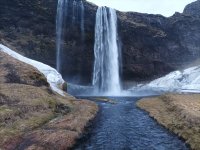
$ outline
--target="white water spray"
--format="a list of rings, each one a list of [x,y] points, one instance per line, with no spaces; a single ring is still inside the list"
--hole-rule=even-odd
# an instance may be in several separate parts
[[[99,93],[113,94],[115,95],[121,92],[120,80],[119,71],[119,50],[117,42],[118,38],[117,29],[117,20],[116,11],[113,9],[105,7],[99,7],[96,14],[96,18],[95,37],[95,44],[94,48],[95,60],[94,67],[93,82],[93,86],[97,87]]]

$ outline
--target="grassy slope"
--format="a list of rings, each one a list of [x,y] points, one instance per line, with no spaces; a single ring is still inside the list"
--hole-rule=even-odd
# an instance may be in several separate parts
[[[89,120],[94,118],[98,108],[94,103],[87,101],[76,101],[74,97],[69,96],[63,97],[54,93],[50,88],[44,76],[31,66],[20,62],[5,54],[0,51],[0,140],[0,149],[14,149],[18,148],[23,149],[66,149],[72,146],[82,133]]]
[[[185,139],[192,149],[199,150],[200,148],[200,99],[200,95],[194,94],[196,95],[172,95],[168,94],[170,95],[164,95],[159,97],[151,98],[147,98],[140,100],[137,104],[140,108],[145,110],[149,112],[150,116],[157,120],[160,124],[164,126],[171,131],[175,133],[184,139]]]

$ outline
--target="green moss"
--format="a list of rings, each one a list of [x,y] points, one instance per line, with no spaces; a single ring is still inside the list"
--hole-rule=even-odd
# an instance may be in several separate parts
[[[61,104],[55,100],[57,99],[51,98],[50,98],[46,97],[48,98],[36,99],[33,101],[32,101],[31,105],[34,106],[40,106],[44,108],[48,109],[53,112],[55,112],[57,108],[57,105]]]
[[[52,99],[49,99],[48,102],[49,108],[53,109],[54,111],[56,108],[57,103],[56,100]]]
[[[39,114],[36,116],[31,117],[26,120],[21,120],[17,121],[14,123],[12,128],[23,132],[27,131],[32,130],[34,129],[42,126],[54,118],[55,118],[55,114],[51,112],[47,112],[46,114]]]
[[[10,112],[14,111],[7,106],[5,105],[1,106],[0,107],[0,114],[7,113],[5,112]]]

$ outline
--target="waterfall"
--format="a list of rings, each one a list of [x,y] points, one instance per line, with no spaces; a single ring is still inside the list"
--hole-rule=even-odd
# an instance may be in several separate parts
[[[62,48],[63,50],[63,35],[65,24],[65,19],[67,15],[68,0],[58,0],[57,10],[56,25],[56,50],[57,54],[56,59],[56,68],[58,71],[59,73],[61,70],[61,59],[60,59]]]
[[[81,0],[80,3],[81,12],[80,17],[80,22],[81,20],[80,24],[81,32],[81,37],[82,45],[85,46],[83,45],[85,40],[84,38],[85,38],[84,24],[84,8],[83,1]]]
[[[84,46],[84,39],[85,35],[84,26],[84,5],[82,0],[58,0],[57,8],[56,25],[56,70],[57,68],[58,72],[62,72],[62,58],[63,45],[64,41],[63,39],[65,31],[66,25],[66,20],[69,22],[67,26],[67,27],[71,27],[71,24],[77,31],[78,29],[78,33],[81,32],[81,37],[80,35],[81,40],[81,44],[83,48]],[[73,14],[71,16],[67,15],[69,14]]]
[[[98,90],[98,92],[108,93],[112,94],[119,93],[121,90],[120,84],[119,67],[119,50],[117,42],[118,41],[117,26],[117,20],[116,11],[113,9],[105,7],[99,7],[96,14],[95,38],[94,52],[95,58],[94,66],[93,81],[93,86],[95,86]]]
[[[72,16],[73,14],[72,19],[72,24],[76,23],[77,15],[77,4],[76,0],[74,0],[73,3],[73,10],[72,14],[73,12]]]

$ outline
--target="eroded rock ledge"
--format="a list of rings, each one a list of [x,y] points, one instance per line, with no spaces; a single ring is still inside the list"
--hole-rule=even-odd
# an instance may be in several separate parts
[[[68,149],[74,145],[76,141],[83,133],[90,120],[94,118],[98,110],[97,104],[86,100],[76,100],[74,97],[70,96],[63,97],[54,93],[50,88],[46,78],[36,69],[29,65],[23,63],[0,51],[0,140],[0,149],[12,150],[15,149],[51,149]]]
[[[156,120],[162,125],[179,136],[181,137],[190,145],[191,149],[198,150],[200,149],[200,99],[200,95],[198,94],[192,95],[194,94],[186,95],[174,95],[168,94],[170,95],[165,95],[158,97],[150,98],[146,98],[139,101],[138,101],[137,105],[142,109],[147,111],[151,117],[152,117]]]

